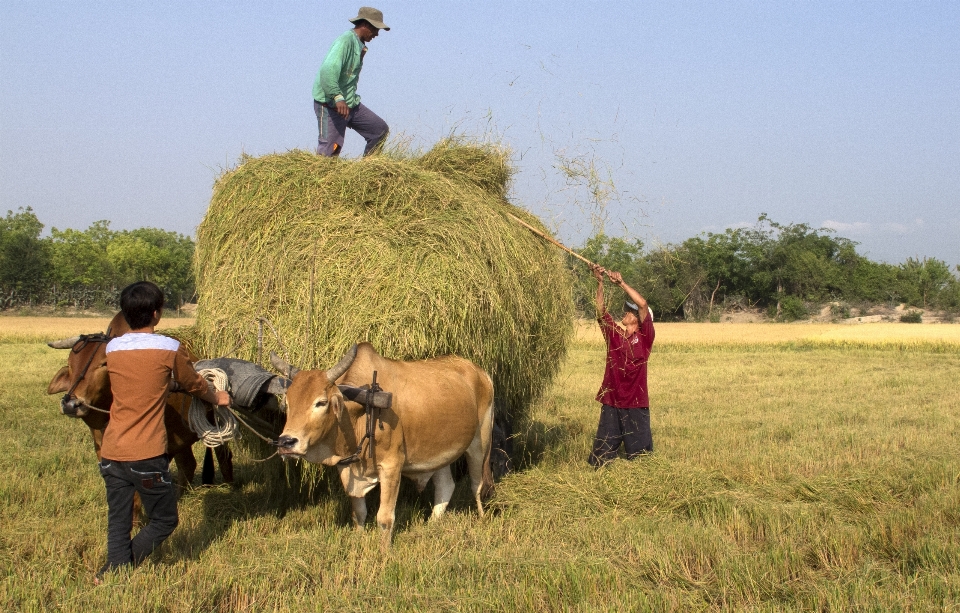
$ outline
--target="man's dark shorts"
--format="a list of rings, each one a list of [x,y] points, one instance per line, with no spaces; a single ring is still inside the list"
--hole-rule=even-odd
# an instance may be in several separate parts
[[[627,459],[633,459],[641,454],[653,452],[652,432],[651,434],[649,408],[635,408],[621,409],[602,404],[596,437],[588,461],[593,466],[598,467],[615,459],[622,443]]]

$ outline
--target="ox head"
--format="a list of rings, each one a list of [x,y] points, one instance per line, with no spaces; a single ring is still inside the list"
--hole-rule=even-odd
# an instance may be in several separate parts
[[[62,414],[72,417],[84,418],[90,413],[91,406],[108,410],[112,401],[112,396],[106,362],[106,344],[109,339],[105,334],[84,336],[47,343],[54,348],[70,348],[67,364],[58,371],[48,386],[47,394],[65,393],[60,404]]]
[[[108,410],[112,401],[112,394],[106,364],[106,343],[112,338],[131,330],[119,312],[111,322],[106,333],[83,335],[49,342],[48,346],[57,349],[69,349],[67,364],[58,371],[48,386],[47,394],[66,393],[60,402],[61,413],[71,417],[85,418],[90,415],[91,407]]]
[[[304,458],[312,462],[325,462],[331,458],[338,424],[343,415],[344,399],[335,382],[349,370],[357,354],[357,345],[353,345],[335,366],[327,370],[302,370],[292,366],[281,359],[275,354],[271,354],[271,363],[291,381],[287,389],[287,411],[285,428],[279,439],[279,453],[285,457]]]

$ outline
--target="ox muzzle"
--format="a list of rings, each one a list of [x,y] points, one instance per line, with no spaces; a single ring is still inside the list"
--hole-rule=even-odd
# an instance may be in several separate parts
[[[82,418],[86,416],[90,413],[91,407],[79,398],[70,394],[66,394],[61,398],[60,405],[61,413],[69,417]]]
[[[287,435],[282,435],[278,440],[278,451],[282,454],[289,454],[293,447],[295,447],[299,441],[297,438]]]

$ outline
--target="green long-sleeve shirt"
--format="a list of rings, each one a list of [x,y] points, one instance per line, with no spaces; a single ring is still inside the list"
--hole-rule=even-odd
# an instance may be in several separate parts
[[[361,100],[356,91],[363,58],[366,48],[352,30],[348,30],[334,41],[319,70],[313,86],[313,99],[321,103],[334,103],[343,99],[350,108],[356,107]]]

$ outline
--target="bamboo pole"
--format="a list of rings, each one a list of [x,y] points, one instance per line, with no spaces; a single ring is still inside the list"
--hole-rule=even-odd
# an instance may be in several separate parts
[[[523,221],[509,212],[505,213],[511,218],[531,231],[554,245],[560,248],[589,265],[596,267],[597,265],[569,248],[565,246],[546,234]]]

